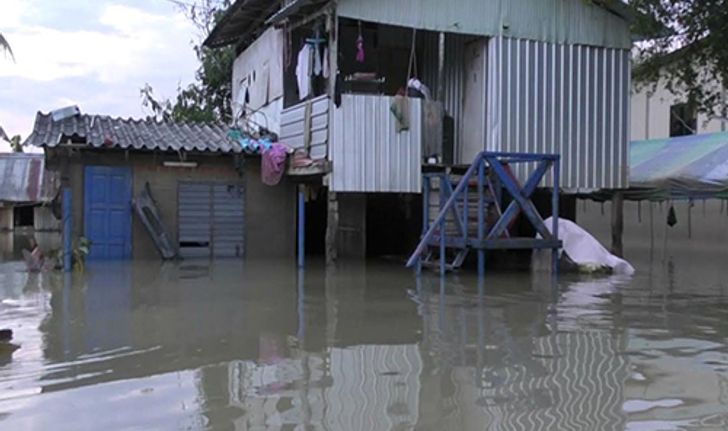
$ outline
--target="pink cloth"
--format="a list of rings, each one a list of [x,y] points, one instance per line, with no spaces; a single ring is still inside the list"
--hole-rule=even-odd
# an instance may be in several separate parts
[[[263,152],[261,160],[261,177],[264,184],[271,186],[277,185],[280,181],[284,173],[287,154],[287,148],[284,144],[273,143],[269,149]]]

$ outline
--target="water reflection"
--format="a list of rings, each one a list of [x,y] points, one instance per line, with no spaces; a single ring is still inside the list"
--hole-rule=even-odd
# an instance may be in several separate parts
[[[13,328],[22,347],[0,365],[0,426],[9,429],[97,429],[101,428],[281,430],[286,429],[350,430],[617,429],[719,429],[728,424],[728,351],[725,344],[726,300],[721,286],[677,283],[681,268],[645,273],[634,279],[563,277],[557,282],[544,276],[518,273],[490,275],[482,284],[474,277],[416,277],[397,266],[348,264],[329,271],[315,263],[302,273],[289,262],[204,262],[165,264],[142,262],[91,266],[85,274],[27,274],[20,263],[5,263],[0,268],[0,323]]]

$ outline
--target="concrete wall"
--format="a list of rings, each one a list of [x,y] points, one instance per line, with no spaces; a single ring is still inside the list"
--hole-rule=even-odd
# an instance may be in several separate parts
[[[666,89],[664,83],[659,83],[654,89],[650,87],[634,88],[631,97],[631,119],[630,140],[635,141],[653,139],[662,139],[670,137],[670,106],[686,101],[679,96],[672,93]],[[697,134],[728,131],[728,121],[715,119],[711,119],[704,114],[698,114],[697,129]]]
[[[84,175],[84,165],[128,166],[132,168],[133,196],[137,195],[148,181],[164,225],[176,245],[178,234],[177,207],[177,188],[180,181],[221,182],[243,182],[245,186],[245,244],[247,257],[292,257],[295,249],[295,186],[285,180],[275,187],[265,186],[260,179],[260,162],[258,158],[245,159],[242,177],[236,170],[233,156],[212,155],[190,156],[186,160],[198,162],[198,167],[191,169],[167,168],[162,165],[163,160],[176,160],[177,155],[145,154],[132,154],[127,157],[120,151],[78,153],[70,158],[57,158],[60,152],[52,152],[48,157],[52,160],[51,168],[64,170],[64,184],[70,184],[73,192],[74,230],[75,237],[84,233],[83,221],[84,215],[83,201]],[[132,219],[132,254],[135,259],[154,259],[160,257],[152,241],[140,220],[135,215]]]
[[[14,212],[12,206],[5,206],[0,208],[0,231],[12,231],[14,228]]]

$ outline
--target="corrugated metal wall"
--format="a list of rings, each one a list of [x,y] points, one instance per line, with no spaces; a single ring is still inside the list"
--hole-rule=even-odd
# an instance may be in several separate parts
[[[580,44],[630,49],[632,41],[628,22],[605,8],[584,0],[460,0],[453,2],[438,0],[337,0],[337,14],[342,17],[435,31],[486,36],[503,36],[561,43]]]
[[[190,258],[219,257],[244,257],[244,187],[240,184],[181,182],[178,189],[179,248],[181,257]]]
[[[330,159],[333,164],[330,189],[337,192],[390,192],[421,193],[422,130],[423,124],[422,119],[423,108],[421,99],[410,99],[409,131],[396,132],[395,120],[390,110],[393,97],[368,95],[352,95],[344,94],[340,107],[332,110],[331,119]]]
[[[489,41],[488,112],[489,135],[485,138],[489,150],[535,153],[558,153],[562,155],[561,170],[561,186],[570,189],[619,188],[628,187],[628,125],[630,78],[630,52],[626,50],[576,45],[562,45],[499,37]],[[517,171],[521,178],[526,177],[525,166]]]
[[[330,102],[328,97],[324,95],[288,108],[281,111],[280,128],[280,140],[295,149],[303,148],[305,144],[306,103],[311,103],[310,112],[310,157],[313,159],[321,159],[326,158],[328,151],[329,129],[328,131]]]

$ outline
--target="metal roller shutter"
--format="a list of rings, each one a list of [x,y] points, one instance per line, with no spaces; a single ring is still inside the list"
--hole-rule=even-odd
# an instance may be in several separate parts
[[[244,188],[242,184],[215,183],[200,183],[180,182],[178,190],[179,241],[180,255],[185,258],[206,257],[244,257]]]

